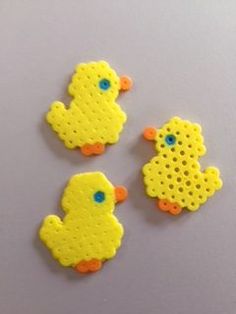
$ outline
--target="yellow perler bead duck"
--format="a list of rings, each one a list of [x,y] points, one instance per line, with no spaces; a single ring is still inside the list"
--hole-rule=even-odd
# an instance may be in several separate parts
[[[126,91],[130,89],[132,85],[131,79],[126,76],[118,77],[115,71],[111,68],[107,62],[103,61],[98,62],[82,63],[77,66],[71,82],[68,88],[68,92],[73,98],[68,108],[61,102],[57,101],[53,102],[49,111],[46,116],[47,122],[51,125],[52,129],[56,132],[67,148],[72,149],[79,147],[82,153],[87,156],[94,155],[98,155],[104,152],[106,144],[115,144],[119,139],[119,135],[127,118],[126,115],[115,101],[120,91]]]
[[[153,140],[156,142],[155,147],[158,154],[148,163],[143,166],[144,182],[146,186],[146,191],[148,195],[154,198],[158,198],[157,204],[160,209],[175,215],[179,214],[183,208],[194,211],[218,190],[222,187],[219,170],[214,167],[209,167],[202,173],[198,159],[206,153],[206,148],[204,145],[204,140],[201,134],[201,126],[179,118],[175,116],[160,129],[150,128],[146,128],[144,132],[144,137],[148,140]]]
[[[91,173],[85,173],[74,175],[70,180],[64,192],[62,200],[62,207],[65,213],[64,220],[55,215],[50,215],[45,218],[39,232],[40,238],[50,250],[52,254],[63,266],[72,267],[77,271],[83,273],[90,272],[94,272],[100,269],[104,261],[115,256],[117,250],[121,244],[121,240],[124,232],[122,226],[113,214],[115,203],[120,202],[125,200],[127,196],[127,191],[123,186],[114,187],[108,180],[102,172],[93,172]]]

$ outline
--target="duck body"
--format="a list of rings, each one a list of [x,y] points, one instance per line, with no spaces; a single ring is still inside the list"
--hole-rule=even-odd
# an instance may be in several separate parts
[[[79,215],[72,213],[67,215],[63,222],[58,216],[52,215],[45,218],[43,225],[40,231],[40,237],[46,245],[51,251],[53,255],[63,266],[74,267],[82,261],[88,261],[94,259],[103,261],[112,258],[121,244],[121,240],[124,232],[122,226],[114,215],[108,215],[105,217],[98,217],[83,215]]]
[[[185,208],[191,211],[197,210],[201,204],[205,203],[209,197],[211,197],[222,186],[222,182],[220,178],[218,169],[214,167],[209,167],[203,172],[200,171],[200,164],[194,160],[186,167],[177,167],[182,164],[185,160],[184,158],[179,158],[177,164],[173,164],[170,168],[163,167],[162,161],[166,159],[161,155],[153,158],[150,162],[146,164],[143,170],[145,174],[145,177],[144,181],[147,187],[147,192],[151,197],[155,197],[162,200],[167,200],[172,203],[177,203],[181,208]]]
[[[47,120],[59,137],[64,143],[67,148],[72,149],[78,147],[82,147],[87,144],[94,144],[98,143],[105,144],[113,144],[117,142],[119,138],[119,135],[123,128],[123,124],[125,123],[127,118],[125,113],[121,109],[115,102],[108,105],[102,101],[100,102],[93,102],[87,103],[82,101],[78,104],[76,100],[73,99],[68,110],[62,102],[56,102],[52,104],[51,109],[47,115]]]

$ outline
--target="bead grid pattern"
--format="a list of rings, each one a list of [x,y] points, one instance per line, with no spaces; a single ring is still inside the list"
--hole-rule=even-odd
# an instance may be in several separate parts
[[[160,200],[164,200],[191,211],[196,211],[200,205],[206,202],[206,200],[222,187],[219,170],[214,167],[209,167],[202,173],[198,159],[206,153],[206,150],[201,132],[201,126],[179,118],[175,116],[161,128],[154,131],[149,129],[149,135],[146,131],[146,138],[154,137],[156,143],[155,147],[158,154],[148,163],[143,167],[144,181],[146,188],[147,194]]]
[[[68,88],[68,92],[73,98],[68,108],[61,102],[57,101],[53,102],[49,111],[46,116],[47,122],[51,125],[52,129],[56,132],[67,148],[72,149],[86,145],[100,144],[113,144],[118,141],[120,133],[127,118],[126,115],[115,101],[118,96],[121,86],[120,79],[114,70],[110,67],[108,63],[104,61],[92,62],[85,64],[81,64],[76,67],[76,71]]]
[[[39,232],[40,238],[50,250],[55,258],[64,266],[76,267],[81,262],[92,261],[93,264],[99,261],[99,263],[115,256],[117,250],[120,246],[124,231],[122,226],[113,213],[116,200],[115,189],[102,172],[96,172],[92,173],[85,173],[73,176],[70,180],[64,192],[62,200],[62,207],[65,213],[64,220],[55,215],[50,215],[45,218]],[[119,188],[119,196],[121,196],[121,188]]]

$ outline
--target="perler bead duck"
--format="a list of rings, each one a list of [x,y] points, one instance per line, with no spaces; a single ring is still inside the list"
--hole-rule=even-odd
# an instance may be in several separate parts
[[[82,153],[87,156],[92,155],[98,155],[104,152],[106,144],[113,144],[118,141],[119,135],[123,128],[123,125],[126,121],[126,115],[115,101],[120,91],[126,91],[130,89],[132,85],[131,79],[126,76],[118,77],[115,71],[111,68],[107,62],[103,61],[91,62],[86,64],[82,63],[77,66],[71,82],[68,88],[68,92],[73,98],[68,108],[61,102],[57,101],[53,102],[46,118],[48,122],[64,143],[67,148],[72,149],[79,147]]]
[[[202,173],[198,159],[206,153],[206,148],[204,145],[204,140],[201,134],[201,126],[179,118],[175,116],[160,129],[150,128],[146,128],[144,132],[144,137],[148,140],[152,140],[156,142],[155,147],[158,154],[148,163],[143,167],[144,181],[146,187],[146,191],[148,195],[154,198],[158,198],[157,204],[160,209],[175,215],[179,214],[183,208],[194,211],[218,190],[222,187],[219,170],[214,167],[209,167]]]
[[[108,180],[102,172],[95,172],[91,173],[86,173],[75,175],[71,178],[64,192],[62,200],[62,207],[65,213],[64,220],[55,215],[50,215],[45,218],[39,232],[40,238],[50,250],[52,254],[63,266],[72,267],[77,271],[82,273],[98,271],[105,260],[110,259],[115,256],[117,250],[121,244],[121,240],[124,232],[122,226],[113,214],[115,203],[125,200],[127,196],[127,190],[123,187],[114,187]]]

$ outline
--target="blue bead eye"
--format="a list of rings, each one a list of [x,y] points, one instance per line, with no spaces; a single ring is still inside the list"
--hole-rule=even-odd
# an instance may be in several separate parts
[[[93,196],[95,202],[100,203],[104,202],[105,200],[105,193],[101,191],[97,191]]]
[[[99,81],[99,85],[100,89],[104,90],[105,91],[109,89],[111,84],[110,85],[110,81],[106,79],[102,79]]]
[[[176,137],[174,135],[170,134],[165,137],[165,141],[168,146],[173,146],[176,142]]]

